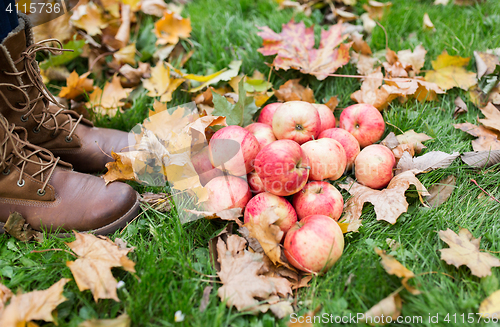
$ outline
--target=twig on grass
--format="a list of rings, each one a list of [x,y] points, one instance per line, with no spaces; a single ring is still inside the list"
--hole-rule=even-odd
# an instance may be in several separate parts
[[[477,180],[471,179],[470,179],[474,184],[486,194],[492,199],[497,202],[500,203],[500,201],[493,196],[485,190],[480,186],[479,185],[476,181]]]
[[[46,249],[44,250],[33,250],[29,252],[32,253],[41,253],[51,251],[63,251],[68,253],[72,255],[73,256],[78,258],[78,256],[71,252],[67,250],[63,249]]]

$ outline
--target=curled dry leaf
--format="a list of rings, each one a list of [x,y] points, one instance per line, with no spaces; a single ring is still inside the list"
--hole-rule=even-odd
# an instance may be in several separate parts
[[[104,18],[102,9],[93,2],[91,1],[87,3],[80,5],[74,10],[70,20],[73,26],[85,30],[90,36],[94,36],[102,33],[102,29],[108,26],[108,22]]]
[[[487,128],[500,132],[500,110],[497,109],[492,103],[488,103],[484,108],[480,108],[481,111],[486,118],[484,119],[479,119],[480,124],[481,123]]]
[[[4,308],[4,306],[6,303],[13,295],[12,291],[4,285],[0,283],[0,317],[2,312],[2,311]]]
[[[392,4],[391,2],[385,2],[383,3],[378,1],[370,0],[368,2],[368,4],[363,4],[363,9],[365,9],[368,13],[371,18],[379,20],[383,18],[383,17],[388,11]]]
[[[421,172],[427,172],[438,169],[443,168],[448,168],[451,164],[460,154],[459,152],[455,152],[451,154],[439,151],[432,151],[418,157],[412,157],[408,152],[404,152],[397,165],[396,174],[399,174],[405,171],[412,170],[417,170]]]
[[[431,207],[436,207],[444,203],[450,197],[454,190],[456,186],[456,176],[451,175],[444,178],[437,183],[432,186],[429,190],[430,195],[425,197],[426,201],[430,204]]]
[[[312,27],[306,28],[303,22],[295,23],[293,20],[282,26],[282,32],[278,34],[266,26],[258,28],[262,31],[257,34],[263,38],[263,47],[257,50],[264,55],[277,55],[273,62],[273,66],[277,69],[289,70],[290,68],[298,70],[305,74],[312,74],[319,80],[325,79],[329,74],[333,73],[339,68],[348,63],[350,58],[349,53],[351,43],[346,44],[341,42],[348,36],[343,36],[342,33],[344,28],[341,23],[332,26],[327,30],[321,30],[321,38],[318,50],[314,48],[314,31]]]
[[[113,319],[95,319],[87,320],[79,324],[78,327],[130,327],[131,325],[131,320],[129,316],[125,313]]]
[[[53,310],[61,303],[67,300],[62,294],[64,286],[70,279],[63,278],[46,290],[40,291],[38,290],[27,293],[14,295],[11,299],[9,305],[6,306],[3,312],[0,312],[0,326],[5,327],[15,327],[24,326],[29,322],[35,320],[42,320],[48,322],[54,321],[52,314]]]
[[[454,103],[456,106],[454,111],[453,118],[456,119],[458,115],[462,114],[463,113],[468,112],[468,110],[467,106],[460,96],[456,96],[458,97],[454,100]]]
[[[500,141],[498,138],[497,134],[493,132],[493,131],[482,126],[477,126],[473,124],[469,123],[463,123],[461,124],[454,124],[453,126],[457,129],[459,129],[469,134],[478,138],[472,141],[472,146],[474,151],[483,151],[500,150]]]
[[[200,312],[204,312],[208,305],[210,301],[210,295],[213,288],[212,286],[206,286],[204,289],[202,297],[200,304],[199,309]]]
[[[500,290],[498,290],[494,292],[484,300],[481,303],[479,308],[479,312],[484,318],[488,317],[492,317],[494,313],[495,314],[500,315]]]
[[[113,57],[120,66],[124,64],[126,64],[135,65],[136,63],[135,55],[137,51],[135,44],[136,43],[132,43],[122,48],[113,54]]]
[[[281,297],[285,297],[292,293],[290,282],[287,279],[279,277],[267,277],[262,275],[264,265],[263,254],[250,252],[245,249],[247,243],[246,240],[236,235],[229,235],[226,243],[219,237],[217,244],[218,261],[222,269],[217,273],[223,285],[218,290],[218,294],[222,301],[227,301],[228,307],[235,306],[239,311],[264,312],[268,310],[269,306],[263,305],[259,305],[259,300],[265,301],[276,295]]]
[[[312,90],[308,87],[303,86],[299,83],[300,79],[291,79],[293,80],[288,80],[285,84],[281,85],[278,90],[275,90],[275,95],[279,101],[283,102],[292,101],[303,101],[313,103],[315,103],[314,94]]]
[[[150,78],[150,67],[149,63],[138,62],[138,68],[134,68],[127,64],[119,68],[119,73],[125,78],[120,80],[123,87],[132,87],[136,86],[142,82],[140,80]]]
[[[147,96],[154,97],[160,97],[160,102],[168,102],[172,99],[172,95],[175,90],[183,83],[185,79],[181,78],[177,78],[173,76],[170,68],[163,62],[159,62],[156,66],[151,69],[151,76],[149,79],[143,80],[143,84],[144,88],[148,90]]]
[[[392,275],[396,275],[397,277],[402,278],[402,284],[411,294],[416,295],[422,293],[417,289],[413,287],[408,284],[408,280],[415,277],[414,273],[401,264],[396,258],[391,255],[388,255],[383,251],[375,247],[375,251],[382,259],[381,263],[384,268],[388,274]]]
[[[140,10],[146,14],[155,16],[160,17],[164,15],[164,13],[167,9],[167,4],[162,0],[141,0],[140,5]]]
[[[116,267],[121,267],[125,270],[131,272],[135,272],[135,263],[128,258],[127,254],[133,250],[131,248],[123,249],[106,237],[100,236],[99,238],[91,234],[75,233],[76,240],[70,243],[66,243],[71,250],[78,255],[78,259],[66,262],[72,273],[80,291],[90,289],[96,302],[100,299],[112,299],[119,301],[116,291],[117,282],[111,272],[111,268]]]
[[[474,238],[472,234],[465,228],[461,228],[458,235],[450,229],[438,232],[440,239],[449,245],[451,248],[441,249],[441,259],[445,261],[445,262],[458,268],[462,265],[465,265],[470,268],[472,274],[480,278],[491,275],[491,267],[500,267],[500,260],[488,253],[480,252],[479,246],[481,238]]]
[[[40,242],[43,240],[43,233],[33,230],[29,224],[27,224],[25,220],[20,213],[16,212],[12,212],[9,216],[3,228],[8,234],[12,236],[18,240],[23,242],[27,242],[32,239],[36,240]]]
[[[89,76],[90,72],[85,73],[80,76],[74,70],[66,80],[66,86],[61,88],[61,90],[58,96],[68,99],[74,99],[83,94],[89,92],[93,90],[93,80],[86,78]]]
[[[410,76],[418,74],[425,63],[425,56],[427,52],[425,48],[420,44],[412,51],[408,49],[409,50],[404,50],[398,51],[397,55],[399,61],[403,66],[406,71],[408,71]]]
[[[438,56],[436,60],[432,61],[432,66],[434,70],[426,72],[425,81],[436,83],[441,89],[446,90],[456,87],[460,87],[464,90],[467,90],[477,83],[476,74],[472,72],[468,72],[465,67],[469,62],[469,58],[465,58],[457,56],[450,56],[445,49],[443,53]]]
[[[325,104],[332,112],[337,108],[339,101],[337,96],[332,96]]]
[[[168,194],[164,193],[155,193],[147,192],[142,194],[141,193],[140,201],[142,204],[146,204],[150,206],[155,210],[156,210],[160,212],[166,212],[171,210],[171,204],[169,198],[172,197]]]
[[[434,25],[431,20],[428,14],[429,13],[425,13],[423,17],[423,29],[426,31],[434,31],[436,30]]]
[[[382,300],[367,311],[363,315],[358,322],[363,322],[372,325],[385,325],[388,321],[387,317],[392,317],[392,321],[394,321],[401,315],[402,301],[398,293],[392,293],[387,297]]]
[[[462,154],[461,158],[464,162],[470,166],[478,168],[486,168],[494,165],[500,163],[500,149],[498,150],[487,151],[471,152],[467,152]]]
[[[106,163],[107,172],[102,176],[107,184],[114,181],[124,181],[128,180],[131,181],[136,180],[136,176],[133,168],[131,159],[128,155],[133,153],[119,153],[111,152],[112,157],[115,161],[110,162]]]
[[[484,76],[492,74],[496,70],[496,66],[500,64],[499,58],[497,55],[483,52],[474,51],[474,55],[476,63],[477,71],[477,78],[480,79]]]
[[[185,38],[189,37],[192,29],[190,19],[188,18],[185,19],[170,10],[165,10],[162,18],[155,23],[153,31],[157,38],[156,45],[164,45],[169,44],[174,45],[178,43],[180,38]]]
[[[208,220],[215,219],[220,219],[230,221],[235,221],[238,225],[242,224],[238,217],[242,217],[242,209],[240,208],[233,208],[231,209],[226,209],[219,212],[200,211],[194,210],[185,209],[186,212],[193,214],[201,218],[210,219]]]
[[[346,203],[344,212],[349,215],[351,221],[359,219],[361,215],[364,202],[369,202],[373,204],[377,220],[384,220],[392,224],[395,224],[399,216],[408,209],[408,204],[406,200],[405,193],[411,184],[415,185],[419,195],[429,195],[426,189],[415,176],[414,171],[407,171],[396,176],[391,180],[386,189],[380,190],[375,190],[355,182],[351,179],[348,179],[349,184],[340,184],[339,187],[349,192],[352,196]]]
[[[409,144],[413,146],[415,150],[416,153],[420,153],[422,150],[426,148],[426,147],[421,143],[431,139],[433,138],[423,133],[418,133],[413,130],[408,130],[410,131],[407,131],[402,134],[396,136],[396,137],[400,144]]]
[[[119,109],[124,106],[125,102],[121,101],[126,98],[127,98],[132,89],[124,89],[121,85],[119,78],[116,73],[113,77],[111,82],[106,82],[103,90],[98,87],[94,87],[94,91],[89,97],[89,102],[86,104],[91,106],[95,111],[100,113],[104,115],[105,114],[112,116],[114,116]]]

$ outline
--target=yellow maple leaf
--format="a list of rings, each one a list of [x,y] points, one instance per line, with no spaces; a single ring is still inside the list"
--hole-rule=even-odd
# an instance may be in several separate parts
[[[192,29],[190,19],[188,18],[185,19],[171,11],[167,10],[162,18],[155,23],[153,31],[157,38],[156,44],[159,45],[173,44],[174,45],[178,43],[180,38],[185,38],[189,37]]]
[[[133,43],[129,45],[122,48],[118,51],[113,54],[114,59],[121,65],[124,64],[136,65],[135,55],[136,53],[136,48],[135,43]]]
[[[155,97],[160,96],[160,102],[169,102],[172,98],[172,93],[184,82],[185,78],[175,78],[171,77],[171,69],[162,62],[157,64],[157,66],[151,69],[151,76],[148,80],[143,80],[143,85],[149,92],[146,96]]]
[[[0,317],[0,326],[5,327],[14,327],[25,326],[27,322],[34,320],[41,320],[49,322],[54,321],[52,314],[52,312],[58,305],[67,300],[62,294],[64,286],[70,279],[63,278],[46,290],[40,291],[36,290],[25,294],[19,294],[12,296],[10,303],[5,308]]]
[[[88,105],[92,106],[94,110],[103,114],[114,115],[125,103],[121,100],[128,96],[132,89],[122,87],[120,82],[120,78],[115,74],[112,79],[112,81],[105,84],[104,89],[100,89],[99,87],[95,87],[93,93],[89,97],[89,101]]]
[[[467,90],[477,83],[475,72],[469,72],[464,68],[469,62],[470,58],[465,58],[458,56],[450,56],[445,49],[437,58],[436,60],[432,62],[433,71],[428,71],[425,76],[425,81],[436,83],[441,89],[446,90],[450,89],[454,87],[459,87],[465,90]]]
[[[103,16],[102,9],[92,2],[86,3],[88,4],[78,6],[74,11],[72,16],[70,20],[73,25],[78,28],[85,30],[90,36],[94,36],[102,33],[101,30],[109,25]]]
[[[99,299],[112,299],[119,301],[116,291],[117,282],[111,272],[111,268],[116,267],[121,267],[125,270],[131,272],[135,272],[135,263],[128,258],[127,254],[133,250],[132,248],[122,248],[108,238],[101,236],[97,237],[91,234],[75,233],[76,240],[70,243],[66,243],[71,250],[78,255],[78,259],[66,262],[74,277],[80,291],[90,289],[96,302]]]
[[[74,70],[66,80],[67,86],[61,88],[61,90],[58,96],[63,97],[69,99],[74,99],[79,96],[85,93],[85,92],[89,92],[93,90],[93,80],[86,77],[89,76],[90,72],[85,73],[80,76]]]

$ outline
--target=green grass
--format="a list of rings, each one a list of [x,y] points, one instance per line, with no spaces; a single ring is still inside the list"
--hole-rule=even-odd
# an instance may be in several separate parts
[[[493,278],[482,279],[472,276],[468,267],[457,269],[440,260],[440,249],[448,246],[438,238],[437,231],[449,228],[457,232],[461,228],[468,228],[475,237],[481,237],[481,249],[499,252],[500,204],[480,196],[482,192],[470,182],[471,177],[496,197],[500,197],[500,170],[498,166],[485,170],[473,170],[457,160],[451,167],[420,175],[419,179],[427,188],[449,174],[457,175],[457,186],[449,200],[436,209],[420,206],[414,190],[407,191],[410,206],[394,226],[376,219],[371,205],[366,205],[363,215],[364,224],[358,233],[347,234],[345,251],[339,262],[326,274],[313,280],[310,288],[297,292],[299,315],[322,305],[321,314],[326,313],[340,316],[364,312],[402,285],[398,277],[387,275],[373,249],[374,245],[386,250],[417,275],[411,283],[422,291],[422,295],[411,295],[404,289],[400,294],[404,302],[402,312],[404,317],[423,316],[423,326],[462,326],[460,314],[477,313],[480,302],[498,287],[499,268],[493,269]],[[129,256],[136,262],[137,277],[118,269],[114,270],[115,278],[125,281],[125,288],[118,291],[121,302],[102,300],[95,304],[89,291],[79,292],[73,280],[66,286],[64,294],[69,300],[58,307],[57,321],[59,326],[76,326],[85,319],[115,317],[124,311],[131,316],[133,326],[283,326],[286,321],[279,321],[270,314],[251,316],[227,308],[216,295],[217,283],[211,285],[209,275],[216,275],[208,260],[208,240],[221,230],[226,224],[202,220],[181,225],[175,212],[164,214],[147,209],[141,217],[121,232],[117,232],[110,238],[121,237],[137,249]],[[224,68],[233,59],[243,60],[242,71],[250,75],[255,68],[267,75],[269,68],[264,64],[271,61],[255,51],[261,45],[256,26],[267,25],[277,31],[294,15],[292,11],[277,11],[275,3],[262,0],[198,0],[187,5],[185,15],[191,17],[193,27],[192,38],[196,51],[185,67],[187,72],[204,74]],[[425,69],[431,69],[430,61],[445,49],[452,55],[472,56],[474,50],[483,51],[500,45],[500,34],[495,32],[500,24],[500,2],[494,0],[472,7],[433,6],[431,0],[421,1],[394,0],[390,12],[381,22],[387,31],[389,48],[396,51],[411,48],[421,43],[428,51]],[[431,135],[434,139],[426,143],[429,150],[470,152],[472,137],[453,128],[452,123],[469,121],[475,123],[480,112],[467,99],[466,91],[451,90],[437,102],[400,104],[395,102],[384,113],[385,120],[405,131],[411,129]],[[20,243],[4,235],[0,237],[0,281],[15,292],[47,288],[62,277],[72,278],[65,262],[74,258],[63,252],[30,253],[34,250],[65,248],[64,241],[50,236],[42,243]],[[279,71],[270,78],[276,88],[288,79],[301,77],[304,84],[309,84],[319,102],[338,94],[341,108],[351,104],[350,94],[360,87],[357,79],[329,78],[321,82],[293,71]],[[127,130],[144,118],[153,101],[139,94],[130,110],[113,119],[99,118],[97,124]],[[382,28],[376,27],[369,45],[375,51],[385,49],[386,40]],[[469,112],[453,121],[454,100],[460,94],[469,106]],[[204,287],[214,285],[207,309],[202,313],[198,310]],[[435,34],[422,31],[422,17],[426,11],[437,28]],[[295,20],[305,20],[307,25],[315,24],[318,32],[321,15],[317,11],[309,18],[297,15]],[[185,92],[176,91],[172,106],[192,100]],[[402,244],[398,250],[390,252],[386,241],[388,237]],[[179,309],[186,315],[184,323],[174,323],[174,313]],[[447,313],[459,315],[457,322],[445,323],[443,319]],[[344,74],[355,74],[355,68],[350,65],[338,71]],[[440,316],[440,324],[428,323],[429,314]],[[146,47],[148,43],[146,34],[138,47]],[[142,32],[151,27],[152,21],[146,22]],[[404,323],[397,326],[416,326],[416,323]],[[473,69],[475,60],[471,60],[468,68]],[[388,126],[386,133],[396,130]],[[469,326],[479,326],[485,324],[473,323]],[[136,186],[140,192],[144,187]]]

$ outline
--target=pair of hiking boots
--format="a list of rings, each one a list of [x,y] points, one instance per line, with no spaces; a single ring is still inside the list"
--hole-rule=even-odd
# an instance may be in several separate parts
[[[19,13],[19,26],[8,35],[0,45],[0,233],[11,212],[19,212],[34,229],[47,232],[84,231],[92,231],[99,234],[108,234],[124,226],[138,214],[139,206],[138,195],[128,184],[116,182],[106,185],[102,178],[84,173],[102,172],[107,162],[111,161],[109,155],[111,151],[119,151],[128,146],[128,133],[120,131],[93,127],[92,123],[73,111],[64,109],[49,92],[42,81],[35,58],[38,51],[46,50],[56,54],[61,53],[57,48],[48,46],[46,42],[33,43],[32,27],[27,16]]]

